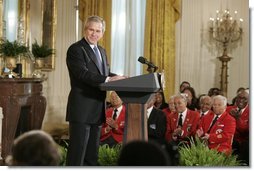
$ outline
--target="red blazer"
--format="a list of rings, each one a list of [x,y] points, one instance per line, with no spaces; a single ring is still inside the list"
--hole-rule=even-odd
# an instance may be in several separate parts
[[[107,133],[105,133],[105,130],[108,125],[105,122],[102,126],[101,132],[101,136],[100,140],[102,141],[106,139],[111,136],[119,143],[122,142],[123,138],[125,122],[125,111],[126,113],[125,105],[123,105],[122,109],[119,115],[116,120],[118,127],[117,129],[112,129]],[[111,107],[106,110],[106,118],[112,118],[113,112],[113,108]]]
[[[211,129],[210,132],[208,142],[208,147],[211,149],[216,149],[220,152],[224,152],[227,154],[229,154],[231,152],[232,148],[232,143],[235,131],[236,126],[236,122],[234,118],[227,112],[225,111],[215,123]],[[215,114],[213,113],[209,113],[211,114],[206,115],[201,119],[201,123],[200,126],[203,129],[204,133],[208,133],[207,132],[213,119]]]
[[[249,105],[247,105],[245,109],[242,113],[238,119],[236,119],[236,130],[234,136],[234,140],[239,141],[237,142],[241,143],[245,141],[248,141],[249,139]],[[229,112],[233,109],[235,109],[238,107],[236,106],[229,106],[227,109],[228,113]]]
[[[198,112],[187,109],[187,112],[186,117],[183,124],[182,128],[183,132],[182,136],[179,138],[181,139],[195,135],[199,120],[199,116],[200,117]],[[176,111],[175,113],[169,115],[168,124],[168,128],[166,134],[167,141],[172,141],[172,135],[174,131],[177,127],[177,124],[179,115]]]
[[[200,119],[199,118],[198,129],[200,126],[202,117],[201,116],[201,111],[199,111],[199,115]],[[207,114],[205,116],[210,114],[211,113],[213,113],[212,109],[211,111],[210,109]],[[204,116],[203,116],[203,117],[204,117]]]

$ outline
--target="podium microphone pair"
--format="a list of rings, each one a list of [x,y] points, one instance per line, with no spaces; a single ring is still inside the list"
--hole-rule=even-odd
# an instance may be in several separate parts
[[[148,71],[150,68],[154,68],[154,72],[159,68],[156,66],[151,62],[150,62],[145,58],[141,56],[138,58],[138,60],[140,63],[148,65]]]

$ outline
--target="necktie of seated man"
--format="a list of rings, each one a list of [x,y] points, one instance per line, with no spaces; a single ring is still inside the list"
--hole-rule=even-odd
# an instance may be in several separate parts
[[[219,117],[218,116],[217,114],[216,116],[213,120],[212,123],[209,128],[207,132],[208,133],[210,133],[210,131],[213,126],[216,122]]]
[[[116,120],[118,110],[116,109],[114,109],[113,120]]]
[[[93,49],[96,56],[96,60],[95,60],[99,69],[101,74],[105,73],[103,71],[103,66],[102,62],[100,58],[99,51],[97,47],[98,46],[94,46],[94,48]]]
[[[204,115],[204,112],[202,112],[201,117],[205,116]]]
[[[179,117],[178,124],[178,128],[180,126],[181,128],[183,124],[182,121],[183,123],[182,117],[182,115],[183,117],[182,112]]]

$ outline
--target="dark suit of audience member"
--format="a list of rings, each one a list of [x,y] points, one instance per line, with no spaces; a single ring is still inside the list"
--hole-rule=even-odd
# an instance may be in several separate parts
[[[156,97],[154,93],[147,105],[147,122],[148,136],[148,140],[150,141],[154,141],[160,144],[165,144],[165,137],[167,121],[166,120],[166,116],[165,114],[162,110],[154,108],[154,104],[156,100]]]
[[[235,103],[236,106],[228,106],[227,110],[236,120],[236,130],[234,135],[233,146],[233,154],[239,155],[238,156],[239,160],[244,161],[242,162],[248,165],[249,165],[249,93],[244,90],[240,91],[236,98]]]
[[[213,97],[213,112],[215,113],[211,113],[208,115],[204,116],[201,120],[200,126],[197,131],[197,136],[204,140],[206,140],[210,149],[215,149],[220,152],[222,152],[226,154],[230,154],[232,151],[232,145],[233,137],[235,132],[236,124],[235,119],[226,111],[227,103],[227,99],[223,96],[219,95]]]
[[[105,21],[101,18],[97,16],[91,16],[86,19],[84,30],[84,37],[80,40],[69,47],[67,51],[67,57],[66,61],[70,79],[71,88],[68,99],[66,119],[69,123],[69,144],[67,154],[67,165],[74,166],[93,165],[97,165],[101,126],[105,119],[105,103],[106,93],[105,91],[101,91],[99,87],[101,83],[125,78],[121,76],[117,76],[109,71],[105,49],[104,49],[96,43],[103,37],[105,29]]]
[[[122,143],[123,139],[124,130],[125,124],[125,114],[126,108],[125,110],[125,105],[123,105],[122,101],[118,95],[117,96],[116,92],[111,92],[110,96],[110,100],[112,107],[108,108],[106,111],[106,121],[102,126],[101,132],[100,145],[107,144],[111,147],[119,143]]]
[[[148,137],[149,141],[155,141],[161,144],[164,144],[166,140],[165,141],[166,125],[167,125],[166,116],[164,112],[160,110],[153,107],[152,107],[148,109],[148,111],[151,110],[151,112],[148,118],[147,126],[148,128]]]

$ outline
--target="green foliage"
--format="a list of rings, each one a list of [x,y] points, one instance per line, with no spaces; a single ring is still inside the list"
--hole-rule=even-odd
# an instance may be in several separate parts
[[[182,144],[179,148],[180,160],[179,162],[181,166],[239,166],[241,165],[240,161],[237,160],[237,156],[233,155],[227,155],[223,153],[218,152],[217,150],[209,149],[207,145],[198,138],[196,136],[195,140],[195,142],[193,138],[190,139],[190,145]]]
[[[66,161],[67,153],[68,143],[67,142],[63,140],[61,144],[61,145],[58,146],[60,151],[61,158],[60,163],[59,165],[62,166],[66,166]]]
[[[3,40],[2,38],[0,45],[0,53],[1,53],[5,56],[12,57],[16,57],[20,54],[29,52],[28,48],[26,46],[22,45],[15,40],[14,42],[10,42],[9,40]]]
[[[43,45],[39,45],[36,40],[35,41],[32,45],[32,52],[35,58],[45,58],[49,56],[50,55],[54,54],[54,49],[50,48],[46,45],[42,44]]]
[[[122,145],[120,144],[118,144],[114,146],[111,149],[108,144],[105,144],[99,147],[98,162],[100,166],[115,166],[117,165],[117,161],[119,157],[120,152]]]

